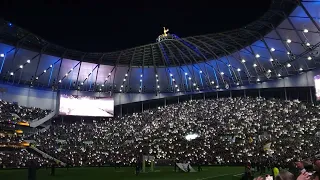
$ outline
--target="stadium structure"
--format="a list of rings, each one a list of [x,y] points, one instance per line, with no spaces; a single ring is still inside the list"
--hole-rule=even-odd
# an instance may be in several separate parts
[[[56,109],[58,102],[57,98],[59,93],[82,94],[97,96],[111,96],[115,98],[116,114],[121,115],[127,111],[122,108],[129,107],[134,103],[140,103],[136,110],[154,106],[158,104],[169,103],[174,96],[174,101],[199,97],[204,99],[208,96],[240,96],[249,94],[260,95],[269,95],[283,98],[300,97],[315,103],[314,88],[314,76],[318,74],[320,37],[320,2],[314,1],[273,0],[269,10],[258,20],[239,29],[213,34],[198,35],[190,37],[179,37],[179,33],[168,27],[164,27],[164,33],[155,38],[154,43],[114,52],[82,52],[62,47],[51,43],[33,33],[4,20],[1,21],[0,36],[1,43],[0,48],[1,55],[0,59],[1,89],[1,99],[17,102],[22,105],[40,107],[50,109]],[[149,100],[158,101],[153,105],[147,104]]]

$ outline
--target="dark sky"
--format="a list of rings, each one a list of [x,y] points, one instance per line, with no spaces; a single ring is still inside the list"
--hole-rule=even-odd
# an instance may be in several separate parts
[[[56,0],[39,2],[30,0],[8,0],[1,8],[0,15],[5,19],[40,36],[49,41],[68,48],[73,49],[90,52],[106,52],[124,49],[155,42],[156,38],[162,33],[162,26],[169,27],[170,32],[182,37],[198,35],[223,31],[241,27],[257,19],[263,15],[270,6],[271,0],[182,0],[166,0],[160,1],[156,0],[140,1],[102,0],[80,1]]]

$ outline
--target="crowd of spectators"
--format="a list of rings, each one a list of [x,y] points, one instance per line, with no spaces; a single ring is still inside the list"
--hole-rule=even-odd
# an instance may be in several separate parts
[[[211,100],[195,100],[171,105],[119,118],[82,120],[76,121],[56,120],[47,131],[35,134],[27,139],[36,141],[37,148],[64,162],[74,166],[97,166],[117,164],[128,165],[134,163],[143,155],[150,155],[155,156],[157,162],[161,160],[173,160],[177,162],[186,162],[206,164],[243,164],[249,162],[255,164],[273,162],[284,166],[295,159],[306,159],[315,156],[320,148],[319,140],[320,136],[319,128],[320,124],[320,107],[298,101],[287,101],[274,99],[268,100],[261,98],[223,98]],[[24,153],[29,153],[22,151],[15,155],[16,162],[21,168],[26,163],[27,159]],[[37,158],[38,163],[43,165],[44,159]],[[186,135],[193,135],[193,139],[186,139]],[[0,159],[5,159],[6,153],[0,155]]]

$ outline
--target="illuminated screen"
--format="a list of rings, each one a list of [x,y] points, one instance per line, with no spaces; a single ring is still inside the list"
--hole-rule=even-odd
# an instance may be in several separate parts
[[[319,102],[320,98],[320,75],[316,75],[318,76],[314,76],[315,87],[316,93],[316,97]]]
[[[89,96],[83,96],[65,95],[61,95],[60,98],[60,103],[59,114],[62,115],[83,116],[107,117],[113,117],[114,109],[114,100],[111,98],[100,98]]]

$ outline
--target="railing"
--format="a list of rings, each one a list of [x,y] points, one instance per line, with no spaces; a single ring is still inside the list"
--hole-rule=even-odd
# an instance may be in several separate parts
[[[30,122],[30,127],[36,127],[42,124],[51,119],[56,115],[56,111],[51,112],[49,115],[48,115],[41,119],[36,119]]]

